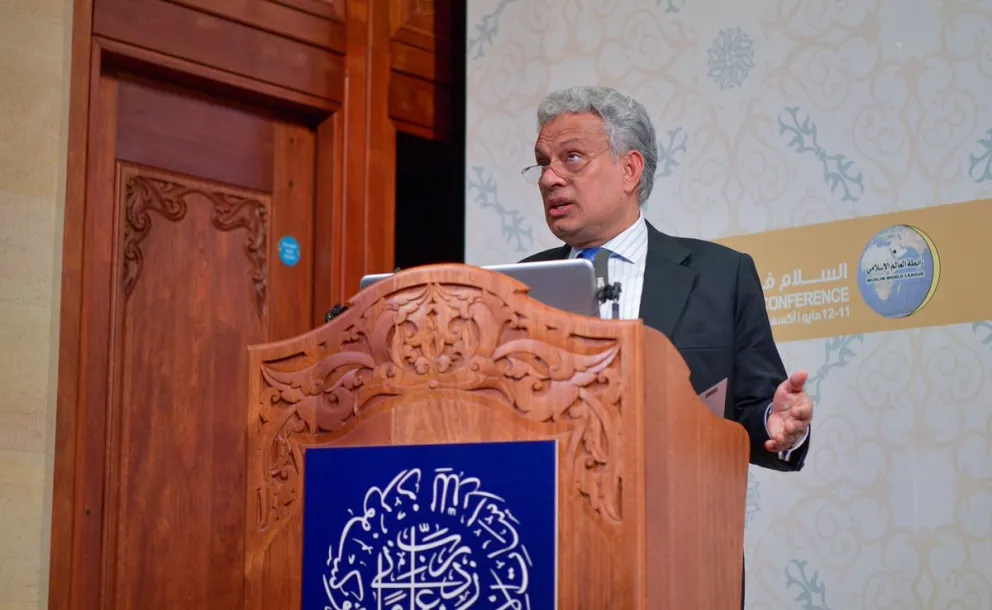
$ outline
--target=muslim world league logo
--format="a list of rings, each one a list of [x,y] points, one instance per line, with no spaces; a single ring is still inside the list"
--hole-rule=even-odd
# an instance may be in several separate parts
[[[881,316],[892,319],[908,317],[920,311],[931,299],[937,288],[940,272],[940,264],[938,252],[932,240],[920,229],[907,225],[895,225],[876,234],[862,252],[858,270],[858,286],[862,297],[868,307]]]

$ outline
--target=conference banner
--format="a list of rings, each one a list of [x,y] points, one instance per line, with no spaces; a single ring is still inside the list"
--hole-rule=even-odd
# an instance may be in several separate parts
[[[720,243],[753,256],[762,282],[766,304],[776,341],[791,341],[911,328],[943,326],[992,318],[992,292],[986,271],[987,257],[977,255],[992,226],[992,200],[980,200],[720,239]]]

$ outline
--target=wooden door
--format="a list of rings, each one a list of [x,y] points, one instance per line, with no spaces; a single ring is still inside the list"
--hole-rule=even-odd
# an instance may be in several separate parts
[[[399,3],[354,0],[75,0],[67,196],[65,225],[50,596],[51,609],[234,609],[244,601],[246,346],[301,334],[322,322],[325,311],[354,292],[362,274],[392,269],[395,124],[390,119],[390,36]],[[434,133],[433,101],[416,112],[404,111],[405,129]],[[419,78],[421,90],[432,81]]]
[[[81,267],[87,289],[83,309],[88,332],[82,347],[100,372],[87,380],[87,404],[108,406],[86,439],[93,442],[105,429],[106,469],[102,494],[104,519],[86,530],[103,530],[106,607],[118,608],[222,607],[237,608],[241,598],[243,503],[244,418],[246,390],[245,355],[248,344],[289,337],[315,326],[314,285],[330,279],[313,275],[314,256],[331,241],[314,239],[317,136],[307,127],[277,115],[238,106],[228,99],[138,78],[122,71],[100,74],[91,122],[90,165],[87,174],[86,244]]]

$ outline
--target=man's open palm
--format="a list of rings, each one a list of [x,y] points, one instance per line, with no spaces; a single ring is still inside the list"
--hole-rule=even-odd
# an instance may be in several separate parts
[[[765,444],[766,449],[773,452],[787,451],[803,438],[811,422],[813,413],[813,404],[803,389],[809,375],[804,371],[798,371],[780,384],[774,395],[772,409],[767,422],[770,439]]]

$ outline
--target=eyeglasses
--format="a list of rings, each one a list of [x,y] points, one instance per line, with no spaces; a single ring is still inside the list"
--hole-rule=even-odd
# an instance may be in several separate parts
[[[566,180],[573,178],[594,159],[599,155],[609,149],[608,147],[588,156],[583,156],[576,153],[571,153],[563,160],[557,160],[551,163],[539,164],[534,165],[524,168],[521,173],[527,182],[534,185],[538,184],[547,169],[551,168],[557,175]]]

